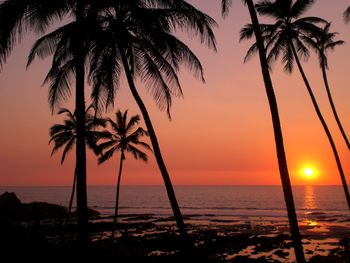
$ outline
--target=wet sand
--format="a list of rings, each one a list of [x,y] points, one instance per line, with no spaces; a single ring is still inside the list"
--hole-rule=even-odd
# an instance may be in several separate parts
[[[279,218],[243,217],[230,217],[207,220],[205,216],[192,215],[185,217],[189,234],[197,250],[206,255],[205,257],[220,262],[294,262],[295,258],[289,234],[288,222]],[[300,222],[300,230],[302,235],[305,254],[307,260],[321,260],[321,257],[333,257],[332,262],[350,262],[350,219],[327,218],[324,214],[309,214],[306,219]],[[178,246],[171,241],[179,239],[172,217],[164,218],[149,215],[125,215],[120,218],[118,227],[116,244],[125,242],[133,242],[138,243],[151,242],[154,247],[145,244],[144,256],[150,258],[163,258],[165,263],[167,258],[172,258],[181,253]],[[103,231],[98,231],[94,233],[93,242],[110,239],[111,232],[107,229]],[[100,220],[100,222],[107,221],[108,217]]]
[[[191,262],[294,262],[294,255],[289,234],[288,222],[282,218],[243,217],[224,217],[216,218],[212,216],[190,215],[184,217],[189,234],[194,246],[190,251],[185,249],[178,233],[172,217],[160,217],[150,214],[145,215],[121,215],[118,222],[115,242],[111,238],[113,226],[111,217],[98,217],[91,222],[90,227],[92,243],[89,250],[84,254],[92,262],[100,262],[114,259],[122,262]],[[308,261],[313,262],[350,262],[350,218],[330,218],[320,214],[310,214],[300,224],[305,254]],[[22,223],[18,235],[21,242],[3,242],[2,247],[7,247],[7,251],[15,250],[20,251],[26,251],[27,255],[39,260],[44,250],[57,255],[54,259],[61,261],[65,258],[78,256],[75,252],[76,227],[74,219],[67,225],[62,225],[62,221],[54,221],[50,220],[33,223]],[[27,231],[26,237],[27,243],[22,239],[23,231]]]

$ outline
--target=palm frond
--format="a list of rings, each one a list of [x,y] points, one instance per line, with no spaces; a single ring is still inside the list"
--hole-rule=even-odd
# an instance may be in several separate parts
[[[24,34],[31,30],[37,32],[43,33],[51,24],[54,21],[62,19],[72,8],[71,1],[51,0],[53,1],[39,0],[34,1],[30,0],[5,0],[0,3],[0,71],[7,57],[11,52],[14,46],[19,42],[20,42]]]
[[[30,51],[28,58],[27,64],[27,68],[31,65],[37,55],[40,59],[44,59],[49,56],[54,54],[56,52],[57,48],[58,45],[61,40],[62,36],[66,33],[67,35],[67,31],[71,31],[74,26],[74,23],[70,23],[66,25],[65,25],[50,33],[45,35],[37,40],[33,45]]]
[[[143,152],[130,144],[127,145],[125,150],[131,153],[136,160],[140,159],[144,161],[145,162],[149,161],[148,160],[147,155]]]
[[[297,0],[293,5],[290,11],[290,17],[296,18],[299,17],[309,10],[314,3],[314,0]]]
[[[100,164],[110,159],[114,154],[118,148],[116,147],[118,146],[116,146],[112,148],[107,151],[101,155],[98,159],[99,164]]]
[[[294,65],[294,57],[291,46],[289,45],[287,45],[283,51],[282,62],[284,65],[284,69],[287,73],[291,73],[293,71]]]
[[[345,21],[347,24],[350,20],[350,6],[344,11],[343,16]]]
[[[228,15],[229,9],[230,8],[232,4],[232,0],[222,0],[222,7],[221,5],[222,9],[221,8],[223,17],[226,17]]]
[[[49,91],[49,104],[53,112],[57,106],[58,107],[62,101],[65,101],[71,94],[70,88],[71,86],[71,79],[75,71],[75,64],[73,60],[71,60],[61,67],[59,68],[51,68],[44,82],[50,82]]]
[[[71,138],[67,143],[62,154],[61,160],[61,164],[63,164],[64,160],[65,160],[66,156],[70,150],[71,150],[75,143],[75,138]]]

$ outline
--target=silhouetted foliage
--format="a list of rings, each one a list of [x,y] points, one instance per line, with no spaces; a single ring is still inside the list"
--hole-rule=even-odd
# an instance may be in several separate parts
[[[76,144],[77,136],[77,125],[76,114],[65,108],[61,108],[57,114],[65,114],[66,117],[63,124],[57,124],[53,125],[50,129],[50,139],[49,143],[53,142],[54,144],[51,155],[55,154],[59,149],[63,148],[61,160],[62,165],[67,155]],[[97,128],[106,127],[106,119],[100,118],[96,116],[95,112],[92,112],[93,108],[94,107],[90,106],[86,109],[85,116],[86,123],[85,121],[86,144],[97,156],[103,154],[97,143],[99,139],[108,138],[109,134],[103,131],[99,131]],[[68,216],[71,212],[72,206],[75,190],[76,184],[76,168],[74,172],[72,191],[69,203]]]
[[[312,102],[317,115],[321,123],[329,141],[335,158],[349,209],[350,209],[350,196],[344,172],[338,153],[334,140],[319,107],[309,82],[300,61],[302,57],[308,58],[309,52],[307,45],[310,42],[305,40],[309,37],[315,36],[320,33],[320,29],[317,24],[328,24],[326,20],[316,17],[301,17],[307,11],[308,11],[314,2],[313,0],[300,0],[294,1],[290,0],[286,1],[282,0],[266,0],[258,3],[256,7],[260,14],[274,18],[275,23],[271,24],[264,24],[260,26],[268,55],[267,57],[269,64],[277,60],[282,54],[282,63],[284,63],[284,68],[286,72],[291,73],[296,62]],[[241,32],[241,39],[249,39],[251,36],[252,26],[247,24]],[[255,43],[249,50],[247,56],[250,56],[256,52]]]
[[[269,67],[262,32],[264,32],[264,27],[259,23],[253,0],[245,0],[244,2],[247,6],[251,17],[252,25],[244,28],[242,30],[249,38],[255,36],[256,42],[248,52],[248,57],[250,52],[254,51],[259,53],[260,63],[265,86],[265,88],[269,103],[272,119],[276,146],[278,161],[284,196],[285,201],[288,214],[289,223],[293,241],[293,245],[295,250],[296,259],[298,263],[304,263],[305,259],[299,230],[292,189],[289,174],[284,146],[282,130],[279,115],[277,103],[269,71]],[[231,0],[222,0],[222,9],[223,15],[227,15],[228,8],[231,4]]]
[[[182,96],[182,89],[178,77],[180,65],[184,64],[198,77],[204,81],[202,65],[199,60],[187,45],[173,34],[178,30],[189,33],[190,37],[197,36],[203,43],[216,50],[214,34],[211,28],[216,24],[214,20],[185,1],[179,0],[148,1],[134,0],[121,2],[106,1],[107,5],[110,3],[111,8],[109,13],[104,14],[102,22],[94,31],[96,44],[91,50],[91,65],[89,74],[93,82],[93,92],[92,96],[96,106],[100,108],[113,104],[115,93],[119,86],[123,71],[124,71],[132,94],[139,107],[148,130],[154,153],[166,187],[168,195],[178,227],[183,238],[187,240],[187,234],[183,220],[166,166],[162,156],[156,135],[148,112],[139,94],[135,85],[137,79],[148,88],[159,108],[167,111],[169,118],[173,96]]]
[[[320,66],[321,67],[324,81],[328,97],[332,110],[334,116],[340,131],[347,146],[350,151],[350,143],[348,138],[342,125],[335,106],[330,89],[328,79],[327,73],[328,65],[328,60],[327,55],[328,51],[332,51],[338,46],[345,44],[345,42],[341,40],[334,40],[338,33],[336,32],[330,32],[330,28],[331,24],[329,23],[322,28],[314,34],[309,36],[304,36],[304,40],[316,53],[318,55]]]
[[[135,159],[140,159],[147,163],[148,159],[147,156],[143,149],[152,151],[150,147],[147,143],[140,141],[141,137],[149,135],[142,127],[137,127],[140,121],[139,115],[134,115],[128,120],[127,116],[128,110],[122,113],[119,109],[116,113],[116,122],[109,118],[107,121],[111,127],[111,131],[108,132],[108,140],[100,144],[99,147],[103,152],[102,156],[99,159],[99,163],[102,163],[108,160],[116,153],[120,151],[120,160],[119,171],[117,179],[116,191],[115,210],[113,222],[115,226],[117,222],[118,213],[119,205],[119,198],[121,179],[123,164],[124,159],[125,160],[125,153],[131,153]],[[114,236],[114,230],[113,232],[113,238]]]
[[[350,6],[344,11],[343,16],[345,21],[347,24],[350,20]]]

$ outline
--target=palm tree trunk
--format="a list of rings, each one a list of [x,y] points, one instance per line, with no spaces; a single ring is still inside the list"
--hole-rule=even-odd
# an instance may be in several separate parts
[[[185,245],[190,245],[189,236],[188,238],[187,232],[180,209],[177,201],[170,177],[167,170],[165,163],[162,156],[156,135],[155,131],[153,127],[152,123],[146,108],[141,98],[138,93],[131,74],[124,50],[121,47],[119,50],[120,52],[125,72],[131,92],[140,109],[148,131],[157,163],[162,175],[169,199],[173,212],[180,234],[184,241]]]
[[[119,202],[119,194],[121,178],[122,170],[123,166],[124,152],[122,149],[120,160],[119,172],[117,181],[116,192],[115,209],[114,217],[113,222],[113,231],[112,235],[113,239],[115,238],[116,226],[118,214]]]
[[[349,150],[350,150],[350,143],[348,138],[345,132],[341,123],[335,107],[335,106],[331,93],[329,86],[327,74],[325,65],[322,61],[322,72],[325,85],[327,92],[328,97],[332,110],[334,116],[336,120],[338,126],[344,139]]]
[[[75,192],[76,184],[76,180],[77,174],[76,169],[75,167],[73,182],[72,190],[69,203],[68,212],[65,224],[67,224],[69,220],[71,211],[72,210],[72,206]]]
[[[82,0],[77,1],[76,14],[77,29],[75,43],[75,55],[76,93],[75,103],[76,111],[77,132],[76,153],[77,185],[77,212],[78,234],[78,242],[80,247],[84,248],[89,243],[88,224],[87,194],[86,179],[86,155],[85,132],[85,104],[84,83],[85,79],[84,58],[84,47],[83,36],[84,20],[83,22],[84,14],[84,4]]]
[[[266,92],[269,102],[270,109],[272,117],[273,126],[276,146],[279,168],[287,211],[293,242],[296,258],[298,263],[304,263],[305,259],[298,224],[291,185],[284,146],[283,138],[277,103],[269,71],[264,44],[261,33],[258,18],[255,9],[254,4],[252,0],[246,0],[250,14],[259,51],[260,63],[265,85]]]
[[[342,166],[335,144],[330,131],[323,117],[316,100],[310,85],[297,54],[296,50],[293,44],[291,44],[292,50],[298,66],[298,68],[302,76],[304,82],[307,88],[309,94],[311,98],[314,108],[321,123],[327,136],[332,148],[334,156],[335,157],[338,169],[341,179],[348,206],[349,210],[350,208],[350,197],[345,175]]]

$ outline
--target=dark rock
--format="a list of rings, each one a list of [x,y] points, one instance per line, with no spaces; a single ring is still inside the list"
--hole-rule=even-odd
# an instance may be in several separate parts
[[[99,212],[96,210],[95,210],[88,208],[88,212],[89,218],[95,218],[100,216],[100,212]]]
[[[21,202],[17,197],[15,193],[4,192],[6,193],[1,194],[0,197],[0,217],[3,218],[7,218],[16,220],[22,217],[23,215]]]
[[[0,195],[0,210],[8,209],[14,207],[18,206],[17,207],[21,205],[21,201],[17,198],[16,194],[12,192],[6,192]]]
[[[66,216],[66,209],[62,206],[56,204],[52,204],[44,202],[34,202],[27,204],[23,204],[22,208],[23,208],[25,215],[25,219],[30,220],[50,219],[57,218],[62,218]]]
[[[43,202],[34,202],[27,204],[22,203],[17,197],[15,193],[10,193],[6,192],[0,196],[0,217],[4,220],[26,221],[47,219],[60,218],[66,216],[66,209],[62,206],[54,204],[51,204]]]

